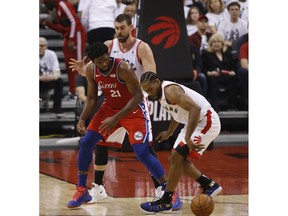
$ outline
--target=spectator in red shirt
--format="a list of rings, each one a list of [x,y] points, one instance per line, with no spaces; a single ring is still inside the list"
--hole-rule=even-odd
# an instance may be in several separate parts
[[[41,0],[45,5],[49,11],[56,10],[56,15],[55,20],[51,21],[50,19],[46,18],[40,21],[42,24],[55,31],[62,33],[64,39],[63,50],[65,60],[66,70],[68,76],[69,84],[69,92],[72,98],[75,96],[75,84],[76,80],[77,72],[73,71],[69,68],[69,64],[70,58],[81,60],[83,56],[85,50],[86,40],[86,33],[82,24],[75,10],[73,5],[68,1],[54,0]]]

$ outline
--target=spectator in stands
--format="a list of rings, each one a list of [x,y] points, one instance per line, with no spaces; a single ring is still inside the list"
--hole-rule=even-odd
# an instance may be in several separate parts
[[[207,49],[208,45],[208,41],[209,39],[212,35],[212,33],[208,32],[208,17],[205,15],[200,15],[198,19],[197,26],[197,30],[195,33],[188,37],[190,45],[191,45],[197,48],[199,51],[201,53],[203,49]]]
[[[57,14],[54,21],[47,19],[49,18],[42,19],[41,23],[49,28],[58,32],[62,33],[64,39],[63,50],[65,62],[66,70],[68,76],[69,86],[69,97],[75,98],[75,84],[76,80],[77,72],[73,72],[69,67],[69,62],[70,58],[81,60],[83,57],[86,41],[86,33],[75,10],[73,6],[70,2],[66,1],[52,0],[41,0],[46,6],[49,11],[56,10]]]
[[[80,0],[79,2],[78,11],[81,16],[81,22],[85,27],[87,34],[88,44],[90,45],[97,42],[105,42],[106,40],[110,40],[114,38],[115,31],[114,28],[114,22],[117,5],[115,0]]]
[[[221,33],[224,38],[226,46],[231,46],[233,42],[243,35],[247,33],[248,33],[248,23],[240,18],[240,5],[237,1],[233,1],[229,3],[227,7],[230,15],[230,18],[221,22],[218,28],[218,32]]]
[[[132,36],[135,37],[136,37],[136,27],[137,23],[136,6],[135,4],[130,4],[132,5],[127,5],[124,10],[124,14],[126,14],[130,16],[132,21],[132,25],[133,27],[131,31]]]
[[[186,18],[186,22],[187,32],[188,36],[189,36],[196,32],[197,30],[197,25],[198,19],[200,15],[200,10],[197,6],[193,6],[191,7],[190,8],[190,9]]]
[[[224,87],[228,101],[228,109],[235,110],[236,108],[237,79],[236,72],[236,65],[234,64],[233,57],[229,48],[225,45],[224,40],[221,34],[215,32],[210,38],[208,44],[208,49],[203,51],[201,56],[202,62],[202,70],[206,75],[208,83],[208,97],[213,107],[216,111],[224,110],[220,107],[219,100],[219,93],[220,86]]]
[[[202,92],[197,92],[200,93],[206,97],[207,95],[207,80],[205,75],[202,71],[201,66],[201,58],[199,50],[195,47],[191,45],[189,45],[190,52],[191,56],[192,66],[193,77],[193,81],[198,81],[200,85]]]
[[[238,1],[240,5],[240,18],[248,22],[248,0],[238,0]]]
[[[116,0],[117,6],[115,14],[115,17],[119,16],[118,15],[123,13],[125,8],[127,5],[123,3],[122,4],[122,0]]]
[[[241,67],[240,66],[240,63],[239,58],[240,48],[242,45],[243,44],[248,41],[248,33],[247,33],[243,35],[234,41],[233,42],[231,48],[233,55],[234,58],[236,63],[237,63],[237,68]]]
[[[248,20],[249,22],[249,12],[248,8],[244,10],[243,10],[240,17],[242,17],[240,18],[248,23],[248,26],[249,24]]]
[[[230,17],[228,12],[226,8],[225,9],[225,5],[222,0],[207,0],[207,7],[208,13],[205,15],[208,17],[209,21],[209,31],[212,33],[216,33],[218,29],[219,24],[224,20],[226,20]]]
[[[59,62],[56,53],[53,51],[48,49],[48,43],[46,39],[47,38],[41,37],[39,39],[39,73],[39,83],[40,93],[46,92],[51,89],[54,89],[53,100],[53,112],[58,116],[56,117],[60,117],[62,113],[63,113],[61,108],[62,102],[63,83],[63,79],[61,77],[61,73],[59,65]]]
[[[203,92],[204,96],[207,96],[207,82],[206,75],[202,72],[200,55],[201,55],[203,49],[207,49],[208,45],[208,41],[212,34],[212,33],[208,32],[208,20],[207,16],[203,15],[200,15],[198,19],[197,28],[198,29],[195,33],[188,37],[190,45],[190,51],[192,55],[192,61],[193,69],[197,71],[194,73],[197,78],[195,79],[200,82],[199,83]],[[196,57],[199,56],[199,58]]]
[[[247,110],[248,108],[248,73],[249,69],[248,64],[249,66],[248,55],[248,42],[247,40],[240,48],[240,52],[239,57],[240,63],[240,67],[237,72],[238,77],[241,90],[241,100],[244,106],[244,109]]]
[[[208,12],[206,6],[206,4],[207,0],[193,0],[193,4],[191,5],[190,6],[190,7],[195,6],[197,6],[200,10],[201,11],[200,14],[206,14]]]

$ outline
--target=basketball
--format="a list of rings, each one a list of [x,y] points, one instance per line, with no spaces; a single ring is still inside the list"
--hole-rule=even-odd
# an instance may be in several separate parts
[[[210,196],[203,194],[198,194],[200,195],[196,195],[192,200],[190,206],[193,213],[197,216],[207,216],[211,215],[214,209],[214,204],[213,200]]]

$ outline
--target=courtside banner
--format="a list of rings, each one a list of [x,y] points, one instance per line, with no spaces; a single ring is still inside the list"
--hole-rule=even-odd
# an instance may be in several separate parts
[[[183,0],[141,0],[139,14],[139,28],[137,37],[141,39],[150,45],[153,52],[157,68],[157,72],[162,79],[176,80],[179,79],[189,79],[193,78],[191,57],[190,56],[189,45],[184,15]]]

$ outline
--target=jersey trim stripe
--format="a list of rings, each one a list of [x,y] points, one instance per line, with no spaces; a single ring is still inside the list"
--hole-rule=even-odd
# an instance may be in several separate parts
[[[202,135],[203,134],[207,134],[205,133],[210,129],[212,124],[212,120],[211,115],[213,113],[209,110],[208,110],[205,116],[206,116],[207,120],[207,122],[203,130],[201,130]]]

